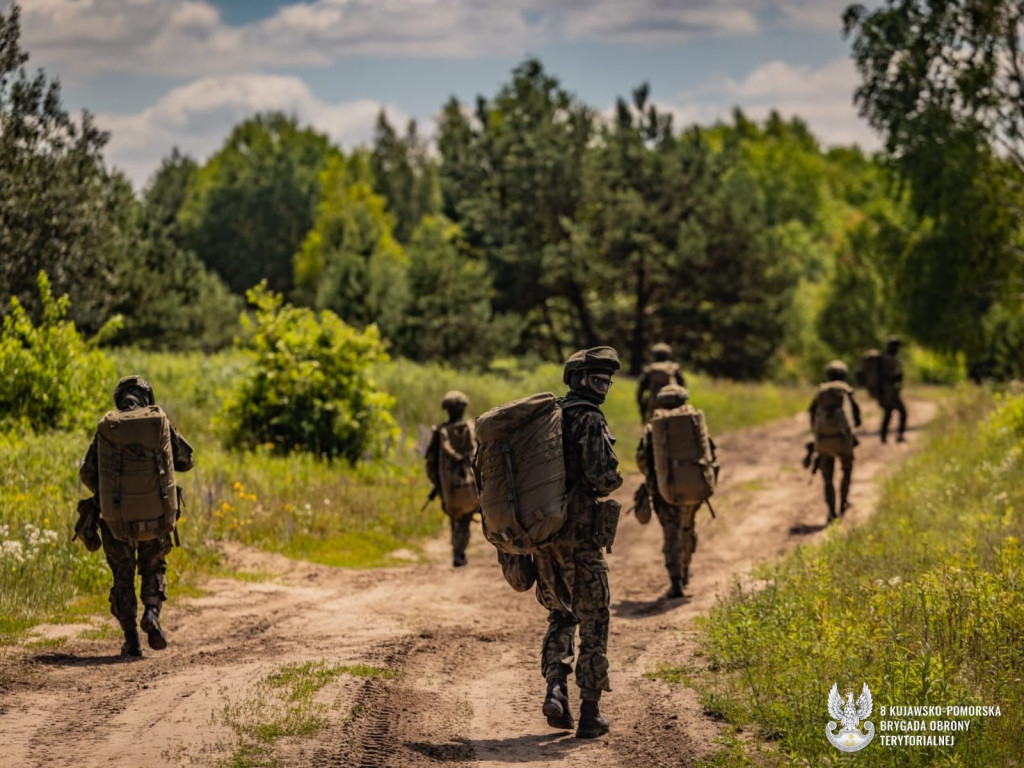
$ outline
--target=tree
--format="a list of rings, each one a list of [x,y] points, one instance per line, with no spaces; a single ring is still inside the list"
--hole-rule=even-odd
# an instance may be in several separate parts
[[[359,326],[376,323],[387,338],[400,344],[407,299],[406,273],[408,266],[408,256],[392,235],[393,220],[386,210],[386,201],[371,188],[368,161],[365,155],[356,154],[347,160],[338,157],[332,158],[322,176],[322,196],[314,224],[295,257],[295,279],[298,297],[316,308],[333,310],[346,322]]]
[[[371,156],[371,164],[374,190],[387,200],[389,211],[395,220],[394,234],[399,243],[408,244],[413,232],[424,216],[439,213],[440,203],[436,164],[428,158],[426,147],[419,137],[415,120],[409,120],[405,137],[399,137],[382,109],[377,118],[374,141]]]
[[[46,271],[56,294],[70,294],[73,317],[86,331],[97,331],[109,315],[115,269],[113,254],[122,251],[123,213],[118,206],[121,199],[118,176],[106,173],[101,155],[108,136],[96,127],[88,111],[75,121],[62,106],[59,81],[48,79],[42,70],[30,76],[25,67],[29,55],[20,46],[20,8],[15,2],[6,12],[0,11],[0,255],[0,296],[15,295],[28,310],[40,310],[34,285],[39,271]]]
[[[226,281],[232,290],[239,294],[265,278],[273,291],[288,291],[292,288],[293,257],[311,227],[319,196],[319,176],[329,157],[336,153],[323,135],[309,128],[300,128],[296,121],[278,112],[256,116],[235,127],[220,150],[193,176],[179,215],[183,244]]]

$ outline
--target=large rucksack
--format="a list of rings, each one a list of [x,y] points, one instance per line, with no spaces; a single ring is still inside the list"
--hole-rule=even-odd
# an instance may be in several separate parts
[[[174,530],[178,509],[178,500],[173,461],[170,422],[160,407],[155,405],[123,411],[109,411],[97,425],[100,512],[112,535],[118,540],[136,542],[155,539]]]
[[[708,433],[703,412],[688,404],[676,408],[656,410],[651,420],[651,437],[658,493],[667,503],[677,506],[700,504],[708,500],[713,495],[715,484],[715,471]]]
[[[672,361],[658,361],[650,364],[646,368],[648,387],[647,403],[652,407],[656,400],[658,392],[665,386],[676,382],[680,367]]]
[[[550,393],[540,393],[496,407],[477,418],[476,429],[479,445],[477,465],[481,486],[481,505],[485,537],[501,551],[511,554],[531,554],[557,534],[565,523],[567,512],[566,474],[563,447],[562,407],[557,397]]]
[[[813,429],[815,441],[815,448],[821,455],[836,456],[849,452],[853,447],[853,436],[844,409],[844,402],[850,391],[849,387],[845,382],[835,381],[821,384],[818,389],[814,414]]]
[[[882,355],[877,349],[869,349],[862,355],[861,367],[856,376],[857,383],[866,389],[871,397],[876,400],[881,399],[883,382],[882,367]]]
[[[441,493],[445,511],[455,518],[474,513],[479,507],[479,495],[476,476],[472,464],[476,447],[475,433],[472,421],[462,421],[439,426],[439,463],[438,472]]]

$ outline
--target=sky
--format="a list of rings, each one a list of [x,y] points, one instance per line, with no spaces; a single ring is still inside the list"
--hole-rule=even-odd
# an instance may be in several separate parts
[[[858,143],[867,150],[879,147],[879,138],[857,113],[851,99],[858,80],[841,27],[844,0],[291,0],[22,0],[22,45],[31,54],[30,64],[61,80],[66,107],[91,111],[111,136],[105,157],[141,188],[174,146],[202,161],[219,147],[234,124],[259,111],[283,110],[324,132],[345,149],[368,141],[381,107],[396,126],[414,117],[428,136],[441,106],[452,96],[472,105],[478,95],[493,96],[523,59],[536,56],[567,90],[598,111],[611,111],[616,99],[646,81],[657,106],[674,114],[677,127],[728,118],[736,105],[758,120],[775,108],[785,116],[800,115],[825,145]]]

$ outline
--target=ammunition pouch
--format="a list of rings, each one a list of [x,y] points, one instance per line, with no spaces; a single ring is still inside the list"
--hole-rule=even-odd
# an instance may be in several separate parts
[[[536,567],[532,557],[528,555],[515,555],[498,550],[498,558],[505,580],[518,592],[525,592],[533,586],[537,577]]]
[[[75,532],[72,540],[79,539],[83,542],[88,551],[93,552],[101,549],[102,543],[99,528],[100,510],[95,496],[85,499],[81,499],[77,506],[78,518],[75,525]]]
[[[621,510],[621,504],[613,499],[607,499],[596,502],[594,514],[592,540],[600,548],[605,548],[610,553],[614,542]]]

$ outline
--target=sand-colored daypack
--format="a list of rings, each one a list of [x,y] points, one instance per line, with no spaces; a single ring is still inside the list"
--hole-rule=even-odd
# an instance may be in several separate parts
[[[479,446],[477,468],[481,483],[481,504],[484,534],[499,550],[511,554],[531,554],[554,537],[565,523],[567,512],[566,476],[563,449],[562,405],[552,393],[540,393],[496,407],[477,418],[476,429]]]
[[[98,424],[97,431],[100,512],[112,535],[118,540],[136,542],[155,539],[174,530],[178,509],[178,500],[173,461],[170,421],[160,407],[155,405],[125,411],[115,410],[108,412]]]
[[[651,420],[651,437],[658,492],[667,503],[677,506],[700,504],[708,500],[713,494],[715,486],[715,468],[703,411],[687,404],[676,408],[656,410]]]
[[[854,438],[843,406],[851,390],[848,384],[842,381],[831,381],[819,385],[816,397],[816,407],[814,413],[813,429],[815,441],[815,449],[820,455],[837,456],[850,452],[854,446]]]
[[[656,401],[658,393],[663,387],[676,382],[680,369],[679,365],[671,361],[658,361],[649,364],[646,368],[648,387],[647,402],[651,408]]]
[[[439,462],[438,473],[444,509],[450,516],[457,517],[475,513],[479,506],[480,499],[473,464],[476,447],[475,431],[472,421],[460,421],[453,424],[440,425],[437,429],[439,434]]]

